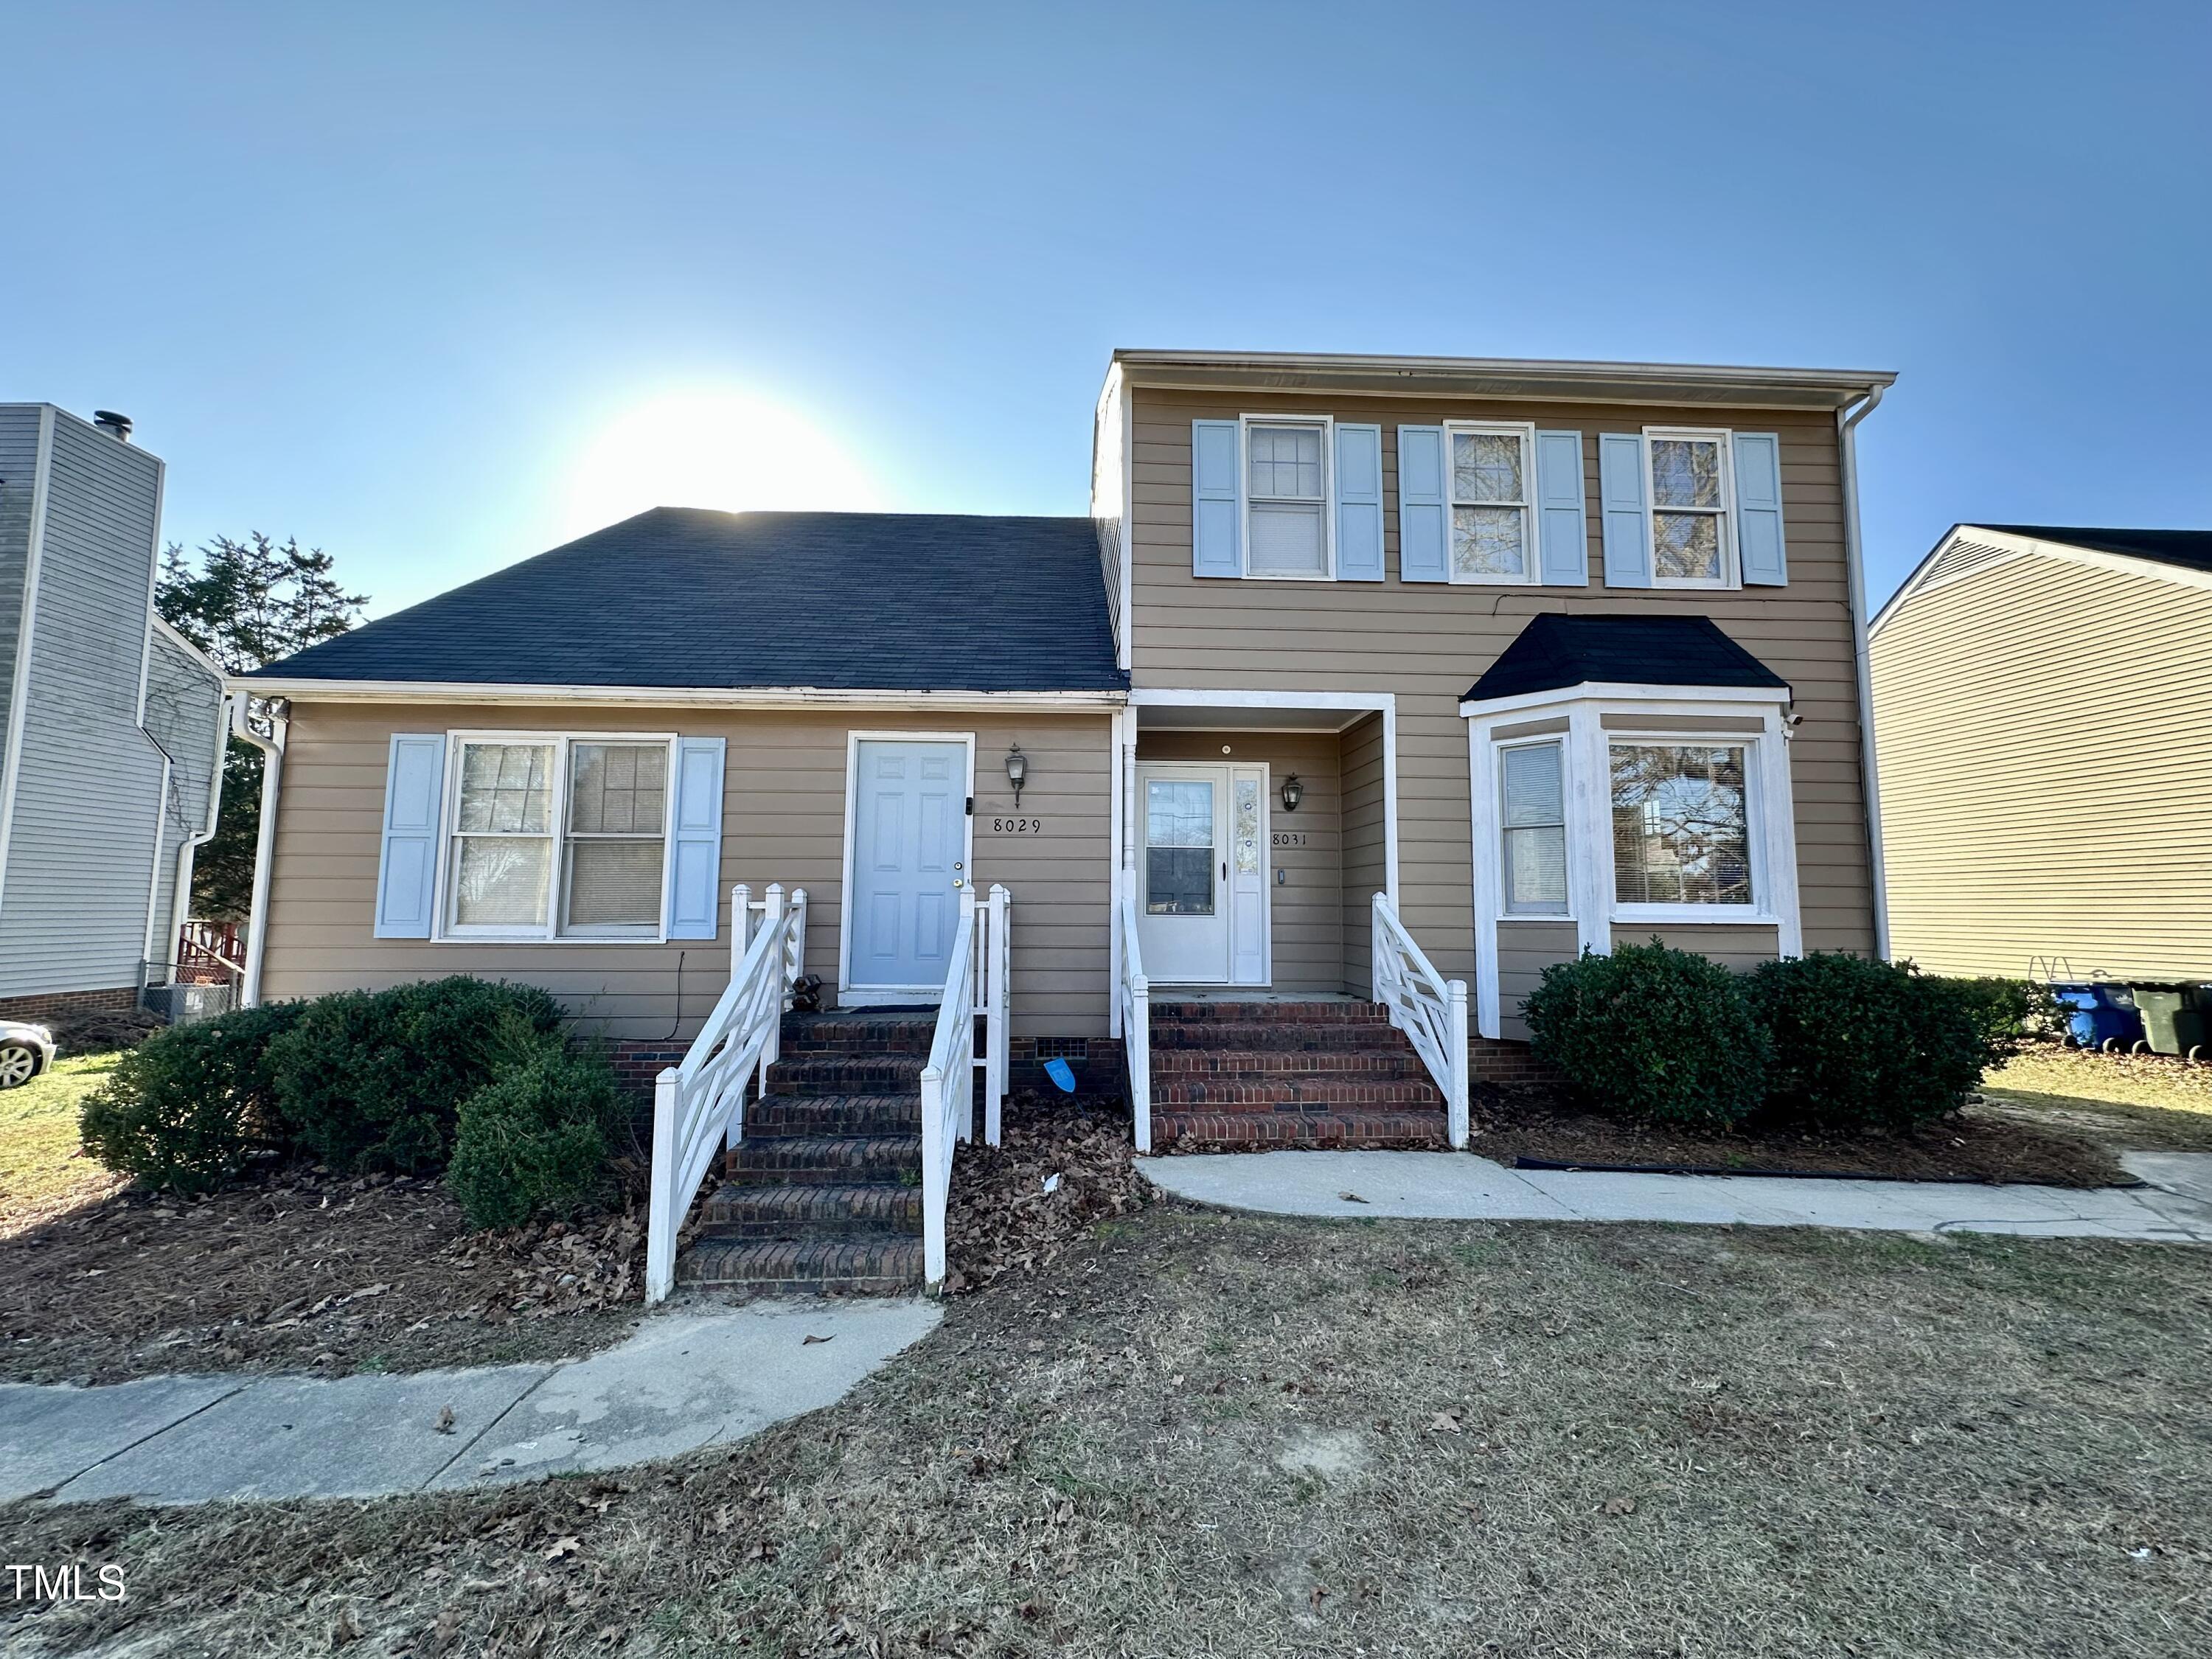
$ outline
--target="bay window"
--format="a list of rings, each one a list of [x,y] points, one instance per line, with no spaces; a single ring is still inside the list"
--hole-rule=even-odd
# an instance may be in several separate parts
[[[662,933],[667,860],[671,738],[530,734],[456,737],[445,875],[444,933],[447,937],[658,939]]]
[[[1565,809],[1562,744],[1552,741],[1504,748],[1499,756],[1501,850],[1504,908],[1508,915],[1563,915],[1568,908]]]
[[[1752,906],[1754,901],[1745,745],[1614,743],[1610,747],[1610,784],[1615,896],[1618,905]]]
[[[1525,583],[1532,580],[1530,515],[1533,490],[1533,427],[1453,425],[1446,427],[1450,449],[1446,480],[1449,500],[1450,580],[1455,583]]]

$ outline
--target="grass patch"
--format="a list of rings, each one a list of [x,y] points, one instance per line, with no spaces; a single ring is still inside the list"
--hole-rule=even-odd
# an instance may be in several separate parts
[[[2019,1120],[2092,1136],[2124,1150],[2212,1152],[2212,1066],[2166,1056],[2107,1054],[2050,1046],[2032,1048],[1989,1076],[1984,1093],[1993,1104]]]
[[[0,1510],[21,1559],[119,1561],[130,1577],[129,1602],[0,1610],[0,1645],[55,1654],[138,1643],[149,1650],[320,1651],[342,1622],[368,1651],[1087,1656],[1853,1656],[2203,1655],[2212,1645],[2212,1409],[2203,1384],[2212,1302],[2203,1250],[2107,1241],[1995,1238],[1934,1242],[1795,1230],[1413,1224],[1358,1230],[1158,1208],[949,1308],[942,1328],[839,1405],[735,1445],[629,1473],[471,1494],[154,1511],[118,1504]]]
[[[78,1125],[82,1100],[106,1079],[119,1056],[112,1051],[67,1057],[26,1085],[0,1092],[0,1239],[116,1189],[119,1180],[80,1152]]]

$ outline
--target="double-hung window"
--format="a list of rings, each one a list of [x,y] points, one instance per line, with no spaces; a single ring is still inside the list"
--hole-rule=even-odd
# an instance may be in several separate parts
[[[1500,817],[1504,910],[1510,915],[1565,915],[1569,908],[1566,852],[1566,818],[1562,742],[1555,740],[1506,746],[1499,750]]]
[[[1322,422],[1250,419],[1244,425],[1247,526],[1245,571],[1248,575],[1284,578],[1328,579],[1332,574],[1328,514],[1328,426]]]
[[[1724,431],[1654,428],[1644,434],[1649,468],[1652,581],[1657,586],[1729,587],[1736,585],[1736,550],[1729,503],[1733,498],[1729,456],[1729,434]]]
[[[1446,428],[1450,451],[1447,473],[1450,507],[1450,580],[1455,584],[1525,583],[1534,580],[1530,513],[1534,484],[1534,430],[1528,426],[1454,424]]]
[[[672,738],[531,734],[455,738],[442,932],[448,937],[659,939],[664,927]]]
[[[1753,906],[1754,902],[1751,819],[1746,744],[1615,742],[1609,745],[1615,898],[1618,906]]]

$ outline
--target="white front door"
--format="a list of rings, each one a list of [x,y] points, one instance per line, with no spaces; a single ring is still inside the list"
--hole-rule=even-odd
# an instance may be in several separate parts
[[[940,988],[945,981],[966,873],[968,820],[966,815],[967,746],[962,742],[862,739],[855,741],[848,957],[842,980],[848,988],[915,990]]]
[[[1139,939],[1146,974],[1154,982],[1263,985],[1269,979],[1266,770],[1262,767],[1153,763],[1139,765]]]

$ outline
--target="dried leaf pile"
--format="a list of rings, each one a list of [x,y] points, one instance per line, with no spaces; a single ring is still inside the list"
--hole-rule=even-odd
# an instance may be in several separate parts
[[[1034,1269],[1054,1260],[1070,1243],[1086,1237],[1098,1222],[1133,1212],[1147,1203],[1147,1189],[1133,1166],[1133,1148],[1127,1119],[1095,1115],[1024,1093],[1009,1103],[1000,1147],[976,1143],[960,1148],[950,1195],[947,1231],[951,1267],[945,1287],[951,1293],[980,1289],[1009,1271]]]

